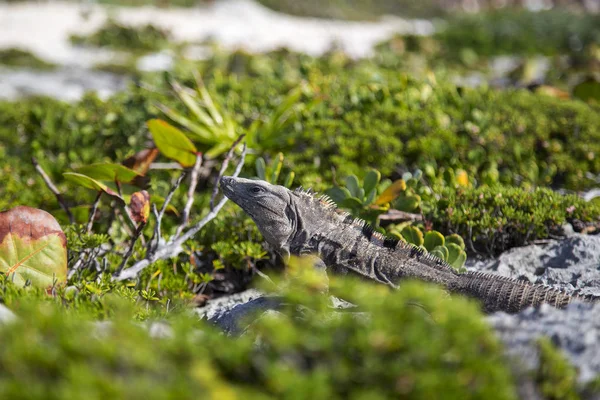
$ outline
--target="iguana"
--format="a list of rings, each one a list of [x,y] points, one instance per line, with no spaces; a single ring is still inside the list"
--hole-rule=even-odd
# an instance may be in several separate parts
[[[368,224],[339,209],[326,195],[318,196],[310,191],[299,189],[292,191],[282,186],[274,185],[264,181],[229,177],[224,177],[219,181],[223,193],[246,212],[253,220],[269,245],[273,247],[284,257],[292,255],[317,255],[316,268],[330,267],[336,272],[350,272],[396,288],[400,280],[410,278],[438,284],[450,292],[463,294],[478,299],[486,312],[502,311],[514,313],[529,307],[547,303],[562,309],[573,300],[590,301],[587,297],[567,294],[546,286],[480,272],[459,272],[442,260],[413,245],[383,235],[377,232]]]

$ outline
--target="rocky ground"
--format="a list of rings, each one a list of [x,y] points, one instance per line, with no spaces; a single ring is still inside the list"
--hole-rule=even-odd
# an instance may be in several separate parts
[[[573,303],[562,311],[546,305],[538,309],[531,308],[514,315],[499,312],[488,316],[488,320],[504,343],[508,355],[519,368],[534,369],[539,361],[535,341],[542,336],[550,337],[553,342],[579,370],[579,379],[582,384],[600,375],[600,303],[594,304]],[[600,237],[574,234],[564,239],[513,249],[494,259],[482,261],[468,261],[468,269],[485,271],[555,286],[571,292],[600,296]],[[255,289],[210,301],[207,306],[198,310],[201,316],[208,319],[228,333],[238,334],[244,331],[247,316],[257,311],[270,312],[277,310],[281,303],[276,297],[265,297]]]

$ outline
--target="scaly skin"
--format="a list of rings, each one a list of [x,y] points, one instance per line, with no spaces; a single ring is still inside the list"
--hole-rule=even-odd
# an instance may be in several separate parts
[[[485,273],[474,272],[460,273],[443,261],[414,246],[379,234],[363,221],[352,218],[349,214],[336,208],[334,203],[325,196],[316,196],[308,191],[299,190],[291,191],[284,187],[270,184],[264,181],[229,177],[223,177],[220,184],[224,194],[242,208],[255,222],[268,243],[284,257],[317,254],[323,264],[337,273],[351,272],[372,280],[395,287],[403,279],[416,279],[437,284],[454,293],[460,293],[480,300],[486,312],[502,311],[514,313],[530,306],[538,306],[544,302],[560,308],[575,300],[588,301],[583,297],[569,295],[552,288]]]

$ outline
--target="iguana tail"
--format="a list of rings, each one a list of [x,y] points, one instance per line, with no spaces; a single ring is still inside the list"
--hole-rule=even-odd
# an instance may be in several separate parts
[[[537,306],[546,303],[558,308],[565,308],[572,300],[591,301],[591,298],[568,294],[543,285],[534,284],[505,277],[479,272],[468,272],[460,275],[454,284],[450,285],[449,290],[456,293],[461,293],[470,297],[474,297],[482,302],[485,312],[503,311],[510,313],[516,313],[530,306]]]

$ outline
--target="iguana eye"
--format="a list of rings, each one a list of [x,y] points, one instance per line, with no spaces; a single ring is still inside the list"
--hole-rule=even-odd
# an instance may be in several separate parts
[[[253,193],[260,193],[262,190],[262,188],[258,186],[254,186],[256,187],[253,187],[249,190]]]

